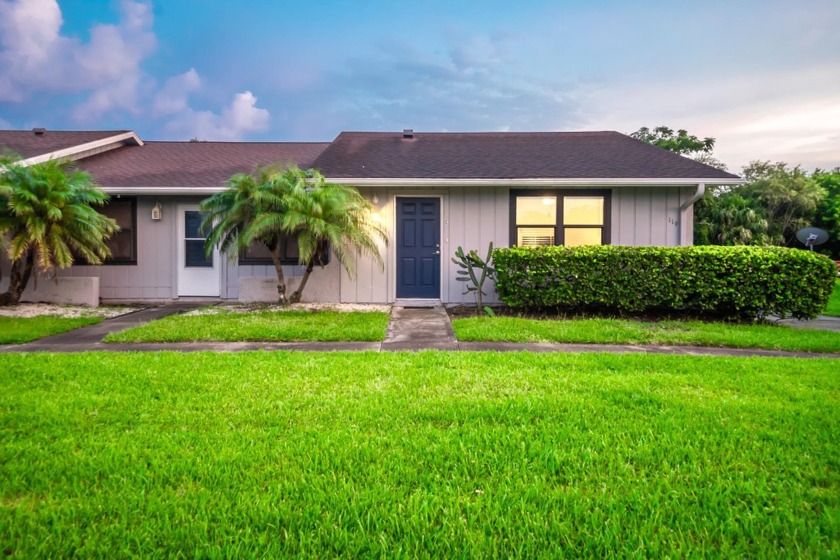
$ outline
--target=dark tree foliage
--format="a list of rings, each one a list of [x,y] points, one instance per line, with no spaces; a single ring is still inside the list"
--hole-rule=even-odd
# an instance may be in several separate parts
[[[753,202],[754,206],[762,208],[768,223],[768,234],[772,244],[795,247],[800,246],[795,237],[796,231],[804,227],[812,226],[816,223],[817,209],[825,197],[825,190],[798,166],[792,168],[782,162],[755,161],[743,169],[743,176],[746,182],[734,192]]]
[[[812,175],[812,179],[825,190],[826,196],[817,208],[815,226],[826,230],[829,234],[829,242],[817,248],[822,252],[826,253],[836,260],[840,260],[840,167],[836,167],[831,171],[824,171],[818,170]]]
[[[723,192],[714,189],[695,204],[694,244],[699,245],[722,245],[726,246],[743,245],[769,245],[768,224],[763,208],[756,206],[753,201],[745,198],[736,192]]]
[[[666,126],[658,126],[652,130],[647,127],[643,127],[629,135],[632,137],[684,156],[693,158],[702,154],[711,154],[716,140],[708,137],[701,139],[693,135],[689,135],[687,131],[683,129],[676,131]]]
[[[792,247],[801,247],[795,237],[796,231],[804,227],[817,226],[829,232],[829,242],[817,249],[840,260],[840,167],[827,171],[818,170],[809,176],[800,166],[792,167],[783,162],[753,161],[741,171],[745,184],[732,187],[708,186],[706,195],[695,204],[695,245],[780,245]],[[682,129],[675,131],[665,125],[651,129],[642,127],[630,136],[725,171],[727,167],[712,154],[715,138],[699,138]]]

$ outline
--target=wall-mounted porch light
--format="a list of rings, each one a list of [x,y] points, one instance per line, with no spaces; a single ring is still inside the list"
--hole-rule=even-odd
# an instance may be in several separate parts
[[[160,221],[162,218],[162,207],[160,203],[161,202],[157,202],[152,209],[151,214],[151,219],[154,221]]]

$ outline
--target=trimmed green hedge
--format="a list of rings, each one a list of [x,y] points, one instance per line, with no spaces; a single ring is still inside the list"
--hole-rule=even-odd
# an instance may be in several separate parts
[[[494,250],[493,257],[497,272],[496,287],[502,301],[515,308],[609,311],[634,313],[655,312],[716,315],[745,318],[762,317],[771,314],[801,318],[814,318],[823,310],[832,292],[837,272],[835,264],[825,256],[803,250],[772,247],[720,247],[714,246],[672,247],[587,246],[583,247],[515,247]]]

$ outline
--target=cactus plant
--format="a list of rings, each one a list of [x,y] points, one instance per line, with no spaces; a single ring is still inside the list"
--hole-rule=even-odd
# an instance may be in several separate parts
[[[455,257],[451,259],[453,263],[459,266],[461,270],[457,271],[456,281],[469,282],[466,288],[465,295],[474,291],[476,298],[476,312],[480,311],[483,307],[483,302],[482,298],[487,295],[483,290],[484,283],[488,278],[495,279],[496,269],[491,265],[493,249],[493,243],[490,242],[486,258],[481,258],[474,249],[466,253],[461,246],[458,246],[455,252]]]

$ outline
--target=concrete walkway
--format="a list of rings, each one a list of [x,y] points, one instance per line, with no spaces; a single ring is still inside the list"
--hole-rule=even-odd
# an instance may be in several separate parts
[[[106,320],[98,324],[21,345],[0,345],[0,353],[21,352],[74,352],[97,351],[117,352],[168,351],[187,352],[202,351],[232,352],[261,350],[270,351],[286,350],[303,351],[421,351],[425,350],[464,351],[535,352],[592,353],[596,352],[748,357],[754,356],[840,359],[840,354],[687,346],[610,345],[596,344],[471,342],[460,342],[456,340],[447,311],[441,305],[425,308],[393,307],[385,340],[380,342],[232,342],[155,343],[107,344],[100,341],[105,335],[170,315],[187,311],[203,305],[198,303],[175,303],[148,309]],[[840,331],[840,318],[822,317],[823,321],[817,324],[831,326],[827,330]],[[807,328],[802,321],[784,322],[785,324]]]
[[[40,351],[61,352],[73,352],[99,350],[103,347],[111,346],[101,342],[104,337],[109,334],[138,326],[171,315],[186,312],[206,304],[192,303],[173,303],[160,306],[152,307],[104,320],[99,323],[60,334],[47,337],[22,345],[0,345],[0,352],[36,352]]]
[[[448,314],[442,305],[437,305],[429,308],[399,307],[392,308],[391,317],[385,339],[380,346],[382,351],[396,351],[407,350],[411,351],[426,350],[458,350],[459,348]]]
[[[810,320],[785,319],[776,321],[778,324],[785,325],[800,329],[825,330],[840,333],[840,317],[834,317],[822,315],[814,319]]]

